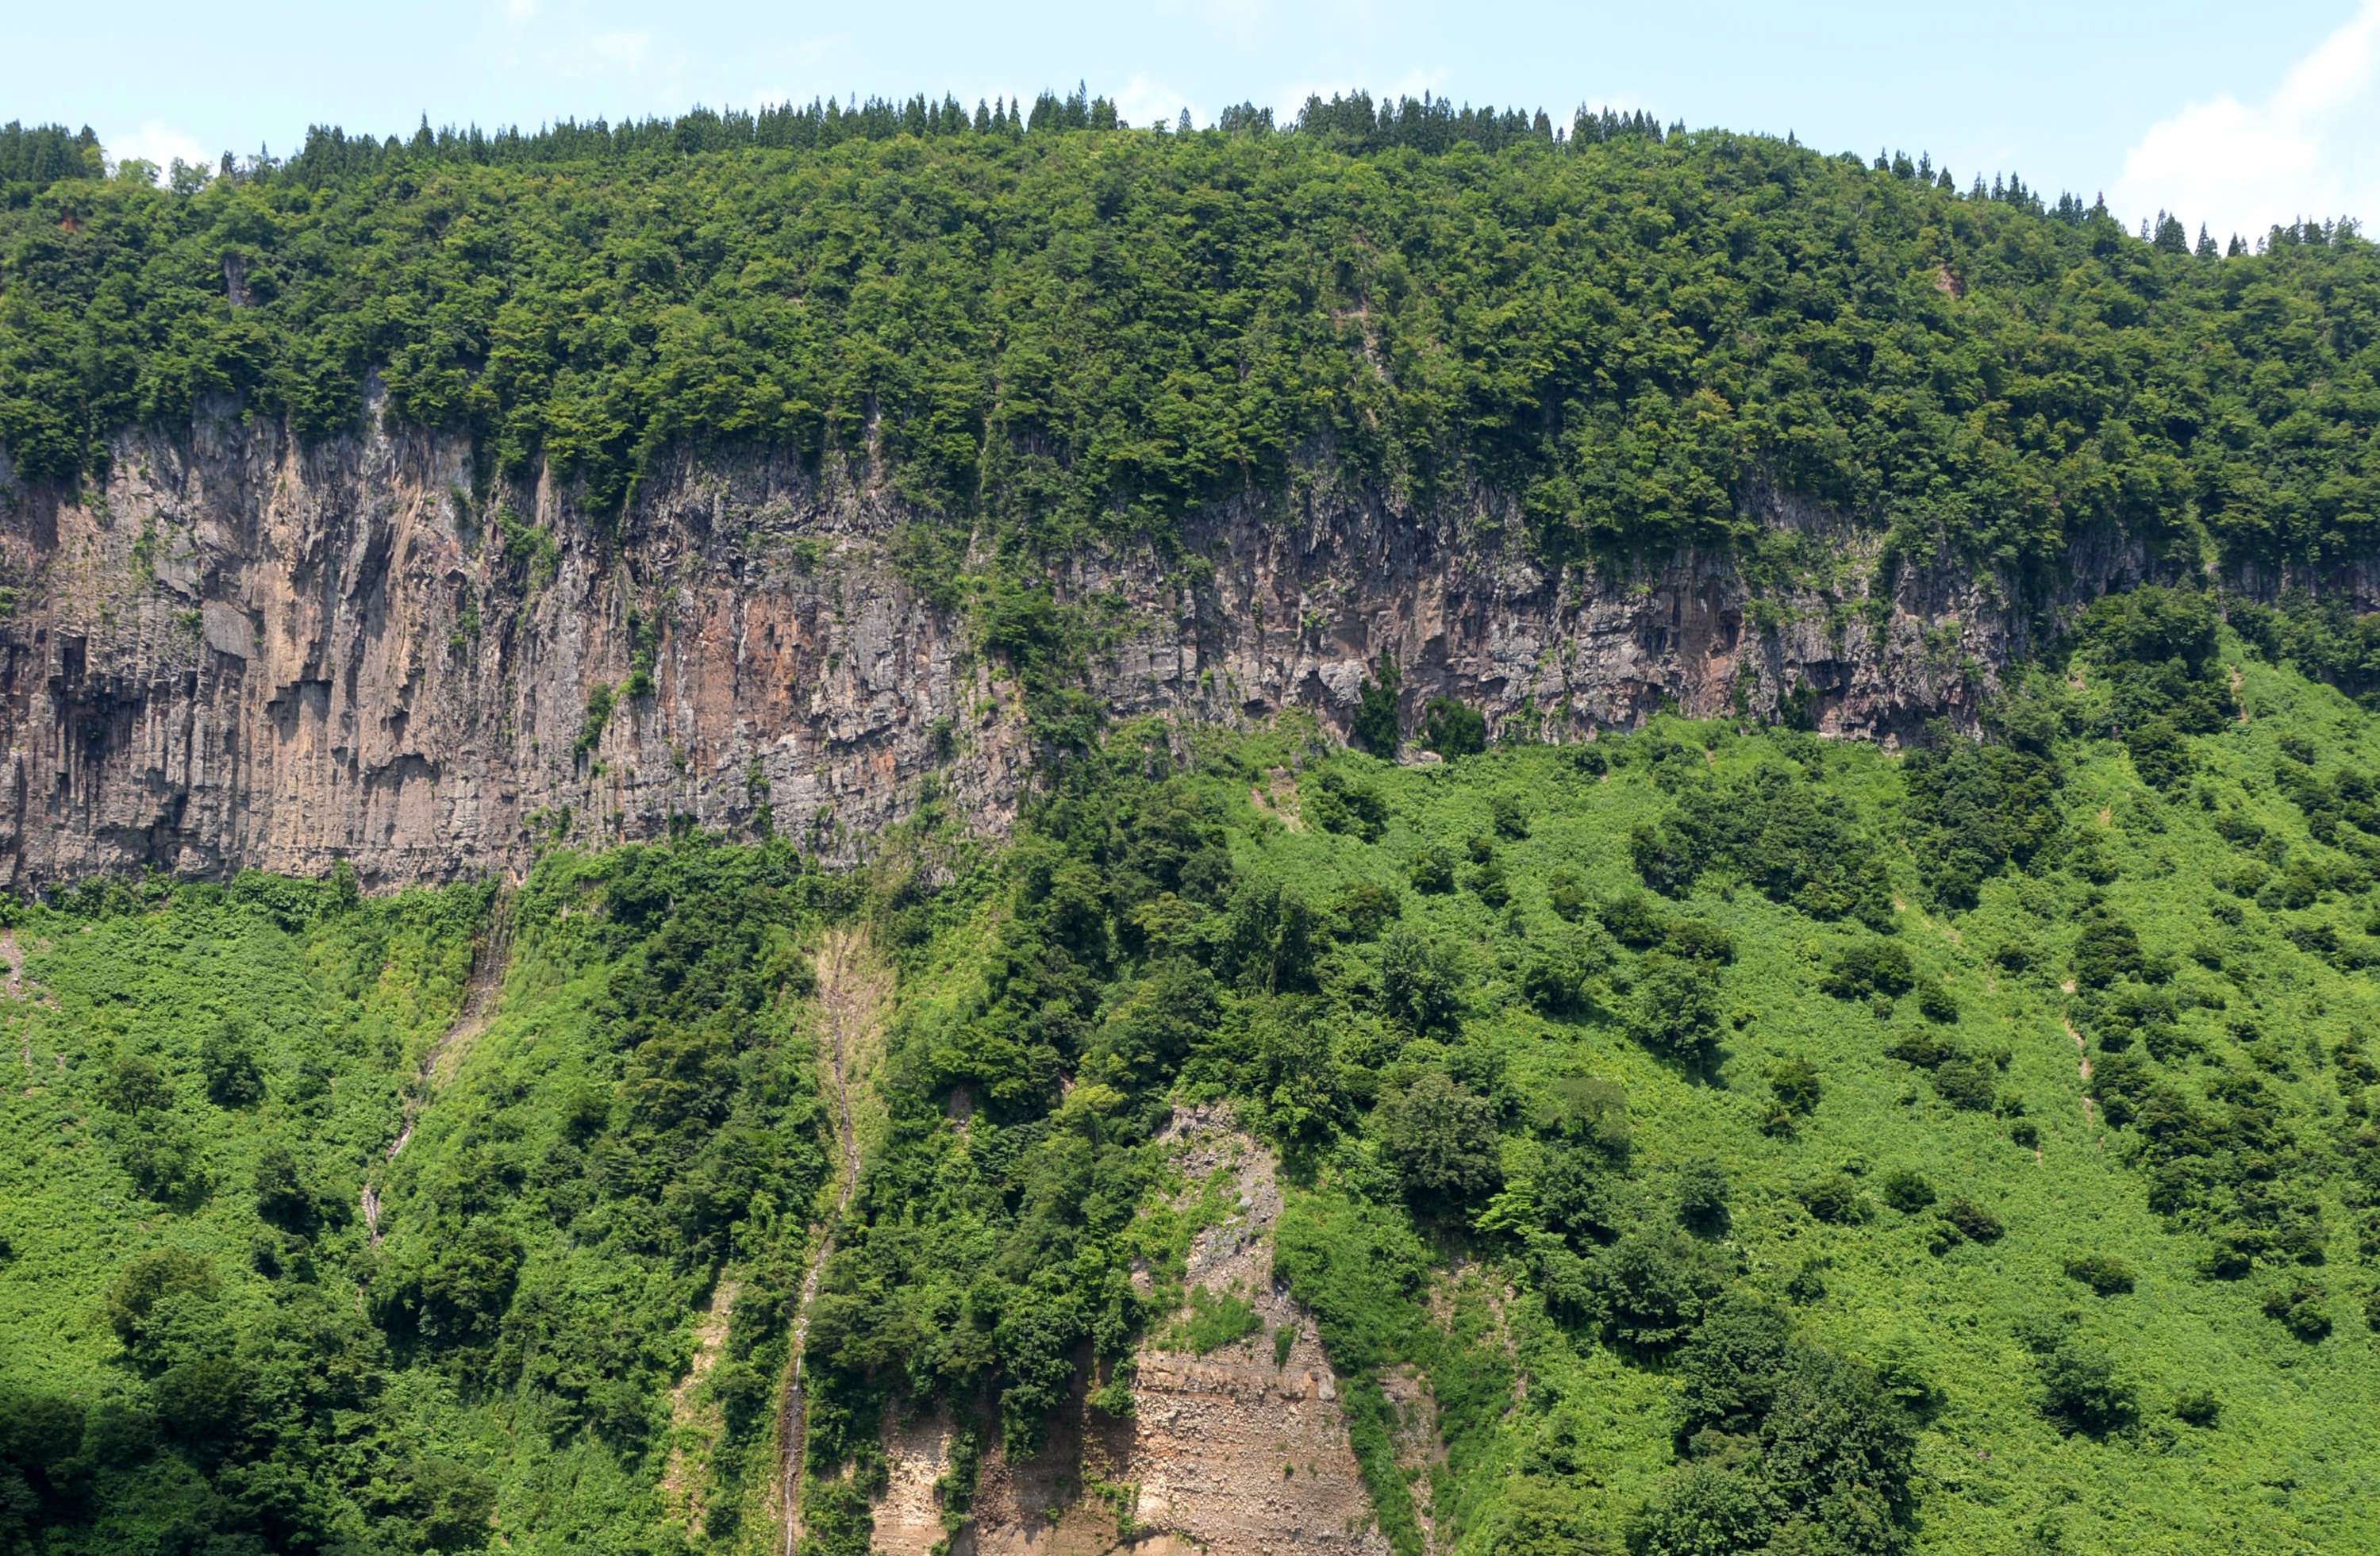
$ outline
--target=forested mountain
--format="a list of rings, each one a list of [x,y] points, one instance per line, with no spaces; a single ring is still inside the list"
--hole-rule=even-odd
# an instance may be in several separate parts
[[[1080,98],[973,119],[949,106],[750,117],[373,142],[320,130],[287,162],[241,164],[187,194],[134,178],[41,181],[64,149],[11,151],[0,243],[0,437],[22,482],[91,476],[124,425],[175,422],[215,393],[319,441],[357,427],[374,377],[392,417],[469,434],[490,471],[581,482],[591,513],[615,512],[668,449],[759,442],[805,457],[877,456],[923,521],[1050,548],[1099,532],[1173,526],[1196,504],[1281,482],[1318,455],[1400,491],[1496,490],[1559,557],[1741,534],[1741,488],[1755,478],[1998,566],[2055,566],[2077,533],[2102,525],[2186,551],[2202,532],[2234,565],[2350,556],[2370,547],[2374,252],[2350,230],[2277,228],[2252,256],[2191,252],[2177,224],[2137,242],[2101,207],[1879,155],[1874,165],[1768,139],[1582,116],[1559,142],[1545,117],[1313,103],[1294,132],[1124,130]]]
[[[1914,163],[1651,122],[1353,99],[1145,128],[1084,91],[1026,104],[893,103],[376,140],[321,129],[296,156],[114,174],[87,133],[0,129],[0,1546],[36,1552],[1341,1550],[1369,1556],[2358,1550],[2374,1544],[2380,1333],[2380,779],[2371,485],[2375,251],[2346,224],[2223,245]]]

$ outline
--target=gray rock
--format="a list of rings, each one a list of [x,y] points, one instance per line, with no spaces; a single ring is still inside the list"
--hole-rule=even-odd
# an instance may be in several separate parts
[[[664,835],[674,814],[711,828],[749,829],[760,814],[838,862],[855,859],[917,804],[930,774],[956,814],[994,833],[1010,824],[1032,760],[1015,686],[977,648],[966,619],[914,590],[894,562],[894,535],[908,514],[867,468],[806,469],[789,455],[683,456],[650,477],[617,524],[592,522],[552,478],[505,491],[516,517],[552,537],[551,577],[505,544],[491,504],[471,499],[473,451],[458,437],[386,428],[374,404],[366,432],[317,448],[217,409],[177,434],[121,437],[103,492],[0,489],[0,574],[18,601],[0,630],[0,869],[19,892],[103,870],[320,872],[346,858],[370,886],[523,872],[544,842],[593,845]],[[1946,561],[1901,569],[1885,611],[1855,614],[1877,560],[1877,535],[1764,491],[1746,500],[1800,573],[1759,601],[1730,556],[1687,551],[1619,568],[1547,567],[1491,494],[1419,510],[1314,465],[1288,498],[1247,499],[1197,516],[1176,553],[1126,546],[1072,558],[1050,579],[1062,598],[1112,597],[1123,622],[1092,664],[1092,687],[1112,713],[1241,723],[1299,705],[1340,735],[1380,652],[1397,659],[1408,714],[1440,693],[1475,701],[1504,735],[1577,740],[1670,706],[1694,715],[1799,702],[1824,734],[1903,738],[1936,715],[1968,723],[2002,663],[2035,642],[2045,615],[2142,568],[2129,549],[2077,549],[2074,576],[2039,601]],[[592,690],[630,678],[630,610],[662,623],[650,695],[621,698],[589,749],[576,752]]]

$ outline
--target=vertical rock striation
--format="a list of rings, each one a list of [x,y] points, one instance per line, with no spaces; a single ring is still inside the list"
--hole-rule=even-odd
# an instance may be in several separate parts
[[[678,817],[715,829],[769,823],[844,860],[929,797],[993,832],[1012,819],[1031,755],[1014,686],[979,651],[948,587],[921,595],[894,561],[905,512],[870,465],[816,471],[762,450],[678,456],[612,525],[588,519],[551,480],[477,501],[473,448],[463,438],[383,427],[317,448],[219,411],[178,435],[127,434],[105,480],[79,494],[11,487],[0,539],[8,614],[0,626],[0,867],[19,892],[107,870],[319,872],[346,859],[370,885],[521,871],[543,840],[592,844],[663,835]],[[1546,566],[1491,496],[1421,513],[1316,470],[1289,498],[1248,499],[1198,516],[1177,551],[1123,547],[1072,557],[1051,577],[1062,598],[1107,597],[1121,625],[1093,659],[1090,687],[1111,711],[1238,721],[1301,704],[1342,732],[1364,678],[1384,650],[1402,667],[1408,706],[1442,693],[1477,702],[1506,732],[1569,738],[1654,711],[1784,711],[1828,733],[1901,736],[1933,715],[1968,716],[1998,666],[2030,641],[2031,617],[1992,581],[1947,565],[1899,568],[1888,602],[1866,602],[1876,537],[1767,492],[1747,498],[1767,536],[1756,575],[1728,555],[1687,553],[1620,570]],[[2078,553],[2074,594],[2141,569],[2137,555]]]

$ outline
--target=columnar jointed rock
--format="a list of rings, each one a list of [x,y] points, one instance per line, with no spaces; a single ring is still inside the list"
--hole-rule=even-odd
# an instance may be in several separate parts
[[[474,451],[460,438],[384,428],[310,449],[272,425],[214,414],[179,436],[126,435],[105,480],[79,494],[6,487],[0,566],[12,603],[0,637],[0,858],[17,890],[109,869],[320,871],[345,858],[371,884],[520,870],[544,839],[590,843],[662,835],[676,818],[739,829],[761,814],[843,859],[933,791],[970,822],[997,831],[1012,816],[1029,754],[1015,691],[974,647],[964,613],[912,590],[892,557],[905,514],[874,469],[832,464],[823,475],[764,452],[677,458],[613,523],[589,520],[553,482],[474,499]],[[1292,499],[1247,499],[1198,516],[1170,563],[1149,547],[1075,557],[1052,579],[1062,596],[1116,595],[1132,623],[1091,671],[1109,710],[1238,720],[1304,703],[1343,732],[1364,676],[1385,650],[1402,665],[1408,708],[1439,692],[1470,699],[1506,726],[1570,737],[1671,704],[1694,713],[1793,703],[1830,732],[1902,734],[1935,712],[1961,714],[2027,630],[2026,618],[1958,569],[1905,570],[1892,610],[1856,617],[1875,537],[1759,492],[1747,502],[1834,582],[1774,585],[1760,604],[1730,562],[1690,553],[1618,573],[1546,567],[1489,498],[1422,514],[1316,471]],[[2136,557],[2090,559],[2094,577],[2138,570]],[[654,635],[644,677],[632,624]]]

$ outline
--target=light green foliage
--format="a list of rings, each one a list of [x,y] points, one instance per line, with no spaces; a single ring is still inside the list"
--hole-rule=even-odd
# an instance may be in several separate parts
[[[1448,768],[1395,769],[1349,754],[1299,774],[1302,793],[1378,792],[1383,831],[1268,829],[1243,802],[1246,774],[1296,762],[1294,743],[1209,751],[1187,784],[1229,841],[1234,881],[1205,911],[1218,938],[1250,878],[1318,903],[1421,879],[1377,939],[1328,914],[1304,984],[1219,978],[1213,1034],[1183,1033],[1181,1068],[1246,1098],[1263,1034],[1301,1029],[1328,1062],[1303,1071],[1299,1132],[1274,1134],[1307,1173],[1278,1232],[1279,1260],[1343,1371],[1355,1444],[1393,1544],[1417,1538],[1374,1378],[1401,1364],[1430,1376],[1463,1467],[1432,1506],[1463,1550],[1560,1528],[1587,1542],[1684,1550],[1739,1515],[1781,1550],[1831,1532],[1852,1549],[1998,1550],[2001,1531],[2055,1526],[2069,1550],[2190,1550],[2204,1526],[2267,1505],[2224,1467],[2277,1453],[2305,1478],[2278,1526],[2284,1549],[2321,1549],[2362,1528],[2350,1471],[2325,1471],[2299,1436],[2324,1411],[2325,1453],[2372,1455],[2350,1409],[2369,1369],[2342,1281],[2294,1262],[2318,1228],[2333,1266],[2350,1259],[2362,1086],[2380,1083],[2359,1032],[2377,1016],[2350,970],[2366,913],[2352,871],[2366,735],[2344,702],[2228,648],[2252,718],[2186,740],[2195,788],[2144,784],[2127,747],[2092,735],[2113,687],[2059,691],[2058,727],[2010,765],[1980,746],[1981,789],[1952,764],[1678,723],[1597,745],[1597,769],[1558,748],[1512,748]],[[1718,853],[1667,901],[1645,894],[1636,838],[1710,795],[1726,803],[1780,790],[1777,835],[1857,840],[1874,871],[1840,891],[1817,868],[1769,889],[1746,856]],[[1641,1435],[1583,1417],[1682,1389],[1686,1356],[1736,1301],[1780,1305],[1783,1347],[1733,1424],[1691,1425],[1681,1458],[1672,1404]],[[1530,1405],[1451,1406],[1484,1364],[1443,1322],[1455,1249],[1519,1288],[1500,1319]],[[2302,862],[2313,899],[2269,910],[2187,886],[2256,848]],[[2240,1129],[2295,1144],[2265,1198],[2233,1175]],[[2160,1085],[2184,1099],[2205,1148],[2168,1146],[2138,1123]],[[1511,884],[1501,906],[1474,888],[1482,845]],[[2283,755],[2282,736],[2321,720],[2311,765]],[[1500,796],[1528,795],[1526,829],[1498,825]],[[2210,1278],[2208,1248],[2245,1262],[2240,1281]],[[1963,852],[1934,842],[1966,838],[1985,816],[2001,831]],[[1910,802],[1912,766],[1938,796],[1930,811]],[[2036,1357],[2022,1319],[2056,1313]],[[1973,894],[1932,878],[1964,863]],[[1999,796],[2031,784],[2014,820]],[[1682,1065],[1672,1028],[1701,1052]]]
[[[387,1345],[358,1308],[368,1243],[358,1195],[400,1127],[403,1094],[423,1054],[455,1015],[490,893],[468,888],[361,901],[344,873],[316,885],[249,875],[225,886],[101,883],[17,917],[27,998],[0,1005],[10,1064],[23,1064],[0,1100],[0,1145],[13,1163],[0,1218],[16,1257],[0,1267],[0,1438],[35,1522],[55,1522],[71,1549],[106,1552],[248,1538],[273,1547],[336,1538],[358,1549],[413,1549],[450,1538],[479,1509],[470,1546],[485,1541],[483,1453],[438,1409],[393,1398]],[[225,1501],[224,1488],[279,1487]]]
[[[1204,1286],[1192,1286],[1190,1293],[1190,1315],[1176,1325],[1168,1338],[1175,1344],[1202,1355],[1244,1340],[1262,1328],[1262,1320],[1244,1296],[1234,1291],[1214,1292]]]
[[[7,1150],[42,1167],[0,1210],[18,1258],[0,1267],[5,1443],[41,1410],[72,1417],[52,1448],[5,1448],[36,1513],[77,1550],[147,1551],[166,1545],[403,1551],[478,1550],[500,1523],[532,1550],[595,1538],[643,1546],[671,1538],[654,1491],[668,1389],[685,1364],[688,1316],[722,1271],[742,1289],[711,1386],[728,1430],[709,1464],[714,1533],[731,1540],[785,1352],[784,1308],[826,1161],[811,1054],[797,1022],[810,976],[799,936],[843,899],[782,845],[744,849],[685,845],[545,861],[510,906],[516,951],[503,999],[475,1044],[431,1064],[456,1015],[492,893],[468,887],[361,901],[345,873],[317,885],[244,876],[228,888],[96,885],[18,918],[30,997],[0,1012],[30,1069],[0,1107]]]

